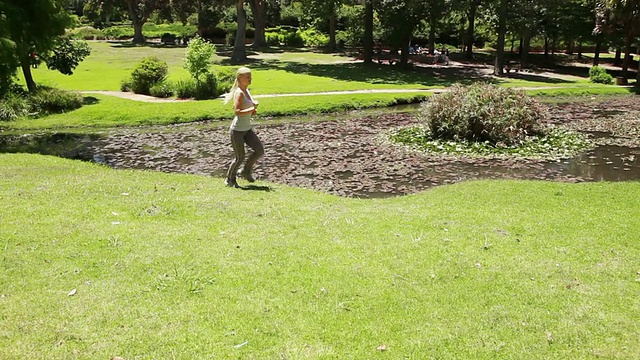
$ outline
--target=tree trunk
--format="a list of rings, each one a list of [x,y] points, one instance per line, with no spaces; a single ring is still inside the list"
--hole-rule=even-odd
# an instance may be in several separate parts
[[[545,36],[544,39],[544,55],[547,56],[549,55],[549,40],[547,36]]]
[[[337,22],[335,9],[331,9],[333,10],[329,16],[329,49],[333,52],[337,50],[336,34]]]
[[[27,87],[30,93],[31,93],[35,92],[37,87],[35,81],[34,83],[33,77],[31,71],[31,62],[29,57],[25,57],[21,58],[21,66]]]
[[[411,36],[409,33],[409,35],[402,43],[400,58],[400,67],[404,69],[408,69],[409,48],[411,40]]]
[[[204,21],[204,16],[202,6],[202,1],[197,1],[197,12],[198,16],[197,33],[202,38],[205,30]]]
[[[133,25],[134,27],[134,32],[133,43],[137,44],[141,44],[145,43],[145,38],[142,32],[142,28],[143,24],[139,21],[134,21]]]
[[[582,54],[583,46],[582,41],[579,41],[578,44],[578,59],[581,59],[582,58]]]
[[[626,38],[625,49],[625,54],[622,66],[621,75],[625,80],[625,84],[628,74],[628,70],[630,63],[631,58],[632,60],[631,53],[631,49],[634,38],[634,34],[630,31]]]
[[[494,67],[494,75],[499,76],[503,76],[504,72],[504,49],[506,33],[506,21],[508,0],[501,0],[500,2],[498,22],[498,34],[496,54],[495,62]]]
[[[523,39],[522,35],[519,39],[518,53],[521,57],[523,50]]]
[[[266,20],[266,0],[253,0],[249,2],[252,10],[254,21],[255,30],[252,48],[257,49],[267,47],[267,44],[265,36]]]
[[[365,3],[365,19],[364,48],[364,64],[373,64],[373,14],[374,16],[373,7],[373,0],[367,0]]]
[[[474,0],[470,5],[470,7],[468,15],[468,19],[469,23],[467,31],[467,43],[466,58],[470,61],[473,57],[474,31],[475,24],[475,20],[477,8],[477,4]]]
[[[141,17],[138,11],[137,4],[135,0],[129,0],[127,1],[132,22],[134,31],[133,43],[138,44],[145,43],[145,39],[142,32],[142,27],[146,19],[144,16]]]
[[[247,60],[246,51],[245,41],[246,35],[246,12],[243,6],[244,0],[236,0],[237,20],[237,28],[233,52],[231,59],[232,63],[241,63]]]
[[[616,49],[614,61],[614,65],[616,66],[620,66],[621,62],[621,47],[619,46],[617,46]]]
[[[530,48],[531,37],[527,32],[527,34],[523,36],[521,45],[520,62],[520,68],[524,68],[528,67],[528,56]]]
[[[435,46],[435,40],[436,26],[437,20],[434,14],[433,13],[430,17],[429,42],[429,54],[433,55],[434,54]]]
[[[599,60],[602,42],[602,39],[600,35],[597,35],[596,38],[596,43],[595,52],[593,60],[593,66],[595,66],[599,65]]]
[[[567,51],[566,49],[566,54],[572,55],[573,53],[574,41],[572,40],[570,40],[568,44]]]

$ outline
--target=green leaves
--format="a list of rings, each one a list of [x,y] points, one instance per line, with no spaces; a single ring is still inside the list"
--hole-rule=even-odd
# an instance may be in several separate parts
[[[448,155],[460,156],[458,155],[485,157],[494,157],[513,156],[523,158],[539,158],[554,160],[571,157],[591,146],[591,142],[582,134],[557,128],[547,128],[545,135],[528,136],[519,145],[508,146],[504,144],[493,145],[489,141],[479,142],[464,140],[446,140],[436,138],[429,130],[422,127],[410,127],[396,130],[390,134],[389,138],[391,142],[416,148],[423,151]]]
[[[198,83],[202,82],[205,79],[211,65],[211,59],[216,50],[215,45],[207,42],[199,36],[195,36],[189,43],[186,51],[184,67]]]
[[[595,66],[591,67],[589,71],[589,77],[590,81],[596,83],[611,84],[613,81],[613,77],[609,74],[607,72],[605,68],[597,66]]]
[[[155,85],[164,81],[168,72],[168,66],[166,62],[162,61],[155,57],[151,56],[143,59],[135,67],[131,75],[131,87],[134,93],[150,95],[150,88]]]
[[[62,37],[57,40],[56,45],[52,52],[45,59],[48,69],[57,70],[66,75],[72,75],[73,71],[84,58],[90,55],[91,50],[88,44],[84,41],[71,39],[68,37]]]

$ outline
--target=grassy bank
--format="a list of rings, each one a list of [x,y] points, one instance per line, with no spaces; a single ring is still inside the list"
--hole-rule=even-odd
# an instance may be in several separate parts
[[[86,163],[43,156],[2,154],[0,158],[0,249],[2,258],[0,280],[0,359],[48,358],[107,359],[117,355],[127,359],[290,358],[365,358],[512,359],[525,357],[543,359],[635,358],[640,351],[637,337],[640,321],[640,246],[637,241],[640,219],[637,215],[638,182],[573,184],[525,181],[480,181],[440,187],[418,195],[382,200],[353,200],[275,184],[257,183],[271,188],[270,192],[229,189],[218,178],[139,171],[120,171]]]
[[[148,103],[101,95],[88,95],[92,103],[72,112],[47,116],[38,119],[24,118],[11,122],[0,123],[0,129],[9,130],[38,130],[68,128],[107,128],[112,127],[183,123],[204,120],[230,120],[233,116],[232,105],[223,103],[221,99],[202,101],[159,103]],[[406,94],[367,94],[325,95],[294,97],[280,97],[260,98],[260,112],[256,119],[274,116],[336,112],[347,110],[366,108],[384,107],[402,103],[418,102],[429,94],[404,93]]]

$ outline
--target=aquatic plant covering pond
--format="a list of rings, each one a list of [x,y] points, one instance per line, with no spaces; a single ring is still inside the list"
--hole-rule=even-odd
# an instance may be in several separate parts
[[[417,151],[388,142],[388,134],[397,129],[419,126],[414,111],[364,111],[320,118],[283,119],[258,119],[256,130],[265,144],[266,154],[256,168],[256,177],[272,182],[315,189],[337,195],[355,197],[384,197],[410,194],[435,186],[473,179],[538,179],[571,182],[594,181],[623,181],[640,179],[640,106],[634,96],[600,99],[589,99],[550,106],[548,125],[582,134],[574,140],[581,144],[584,138],[589,138],[590,149],[562,159],[563,149],[558,143],[550,142],[548,148],[554,152],[552,160],[535,157],[509,156],[480,157],[462,152],[450,153]],[[51,134],[8,136],[0,137],[0,151],[43,153],[98,162],[117,168],[132,168],[198,174],[223,178],[232,154],[228,138],[228,124],[217,122],[110,130],[102,133]]]
[[[394,130],[389,136],[392,142],[409,146],[427,152],[439,153],[449,155],[485,156],[489,157],[510,156],[541,158],[553,160],[572,157],[591,147],[593,142],[589,141],[587,136],[576,132],[571,132],[556,127],[546,130],[546,136],[531,136],[525,139],[522,144],[509,146],[494,146],[487,141],[483,142],[459,141],[448,141],[434,138],[427,128],[417,126]]]

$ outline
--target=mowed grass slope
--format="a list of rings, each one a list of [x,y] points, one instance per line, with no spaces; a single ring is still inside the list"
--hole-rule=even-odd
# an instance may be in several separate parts
[[[87,163],[37,155],[0,154],[0,352],[1,359],[53,358],[108,359],[118,355],[130,360],[179,358],[308,359],[430,358],[439,359],[578,359],[601,358],[635,359],[640,352],[640,256],[638,203],[640,182],[571,184],[529,181],[478,181],[440,187],[417,195],[381,200],[347,199],[276,184],[256,183],[273,189],[269,192],[228,189],[219,178],[140,171],[122,171]]]

